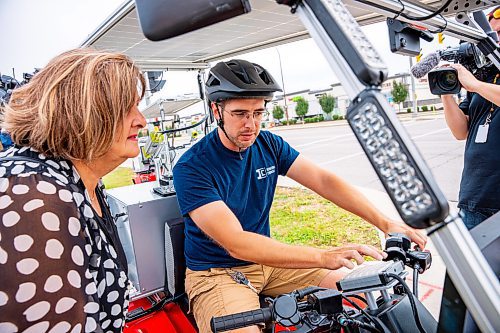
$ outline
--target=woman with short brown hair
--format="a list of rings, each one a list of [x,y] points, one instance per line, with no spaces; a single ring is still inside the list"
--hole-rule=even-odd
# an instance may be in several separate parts
[[[144,77],[130,59],[124,55],[79,47],[56,57],[27,84],[15,90],[5,110],[2,126],[11,134],[15,146],[0,154],[0,274],[2,281],[0,288],[0,332],[7,332],[89,332],[102,331],[120,332],[125,322],[130,286],[127,276],[127,263],[99,180],[127,159],[138,155],[137,133],[146,123],[137,106],[145,91]]]

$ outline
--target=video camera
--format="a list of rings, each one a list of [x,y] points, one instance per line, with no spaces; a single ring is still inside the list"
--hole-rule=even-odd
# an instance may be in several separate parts
[[[5,75],[0,75],[0,106],[4,106],[3,105],[8,103],[12,90],[19,86],[19,84],[17,80],[12,77]]]
[[[446,49],[439,52],[441,60],[457,63],[462,65],[472,73],[480,80],[482,78],[477,76],[482,74],[482,69],[490,69],[492,62],[487,59],[482,53],[476,45],[468,42],[464,42],[458,45],[460,46],[453,47],[449,47]]]
[[[0,75],[0,107],[8,103],[10,99],[13,90],[23,85],[28,83],[39,70],[40,69],[35,69],[34,73],[23,73],[23,81],[19,82],[13,77],[5,75]]]
[[[439,52],[441,61],[442,60],[459,63],[472,73],[479,81],[485,81],[493,69],[492,63],[482,54],[476,45],[466,42],[456,47],[451,47]],[[436,95],[453,94],[458,94],[462,88],[458,78],[458,74],[456,70],[452,68],[439,68],[429,72],[429,85],[431,92]]]

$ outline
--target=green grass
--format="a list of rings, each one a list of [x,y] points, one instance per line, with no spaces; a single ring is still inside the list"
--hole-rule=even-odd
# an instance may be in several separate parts
[[[108,189],[125,186],[134,184],[132,180],[134,176],[134,173],[132,169],[124,167],[119,167],[107,175],[103,177],[103,181],[106,189]]]
[[[275,196],[270,216],[272,237],[288,244],[305,245],[323,248],[350,243],[370,244],[380,248],[380,241],[376,229],[370,224],[358,217],[338,207],[311,191],[304,189],[278,187]]]
[[[272,237],[285,243],[299,245],[306,245],[323,248],[327,248],[331,246],[337,246],[348,243],[370,244],[380,248],[380,241],[376,229],[370,224],[358,217],[338,207],[311,191],[306,189],[278,187],[270,214]],[[102,179],[107,189],[134,184],[132,180],[134,173],[132,169],[119,167]]]

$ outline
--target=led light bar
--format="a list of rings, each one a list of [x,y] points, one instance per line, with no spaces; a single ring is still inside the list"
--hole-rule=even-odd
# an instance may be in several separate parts
[[[395,116],[391,113],[387,114],[384,110],[392,110],[384,96],[378,89],[365,89],[354,101],[347,112],[347,119],[352,129],[403,220],[408,224],[416,228],[426,228],[443,220],[448,214],[448,204],[444,195],[436,184],[428,167],[415,146]]]

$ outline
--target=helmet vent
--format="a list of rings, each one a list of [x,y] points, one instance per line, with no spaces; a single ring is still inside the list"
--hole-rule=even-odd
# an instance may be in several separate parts
[[[211,87],[214,86],[220,86],[220,79],[219,81],[216,77],[212,76],[213,77],[210,77],[206,84]]]
[[[266,83],[266,84],[270,84],[274,83],[272,78],[268,75],[268,72],[258,65],[255,65],[256,67],[257,72],[262,81]]]
[[[247,84],[253,84],[256,82],[253,82],[245,69],[242,64],[238,61],[231,61],[226,64],[231,68],[231,69],[234,75],[238,77],[241,81]]]

